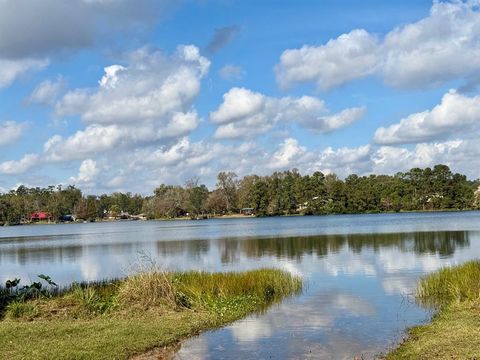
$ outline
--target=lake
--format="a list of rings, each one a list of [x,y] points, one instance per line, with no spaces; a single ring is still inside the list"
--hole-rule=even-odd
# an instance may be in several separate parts
[[[175,270],[198,269],[213,271],[246,270],[261,267],[277,267],[303,277],[306,285],[303,293],[271,308],[264,314],[254,315],[219,330],[207,332],[184,342],[175,359],[352,359],[356,355],[371,358],[393,346],[401,339],[406,328],[429,320],[430,312],[417,306],[411,295],[420,276],[446,265],[455,265],[480,256],[480,212],[444,212],[438,213],[417,213],[260,218],[218,219],[195,221],[137,221],[55,225],[38,225],[0,228],[0,282],[17,277],[27,282],[43,272],[60,284],[125,276],[151,261],[166,269]]]

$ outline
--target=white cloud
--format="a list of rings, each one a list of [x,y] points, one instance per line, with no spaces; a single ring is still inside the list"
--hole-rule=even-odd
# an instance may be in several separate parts
[[[378,62],[378,39],[361,28],[348,33],[331,40],[321,46],[304,46],[299,49],[288,49],[283,52],[280,59],[280,64],[276,66],[277,79],[281,87],[286,88],[297,83],[315,81],[319,89],[327,90],[347,82],[373,73]]]
[[[13,160],[7,161],[0,163],[0,174],[4,174],[13,175],[20,174],[25,172],[40,162],[40,157],[36,154],[25,154],[21,160],[17,161]]]
[[[480,14],[477,1],[455,1],[453,2],[434,2],[429,16],[415,23],[394,29],[385,37],[384,44],[385,57],[382,66],[385,82],[393,86],[406,88],[434,86],[459,77],[463,77],[480,70],[480,44],[477,40],[480,36]]]
[[[372,156],[372,160],[375,173],[392,173],[409,169],[415,167],[423,167],[430,166],[441,163],[449,165],[455,165],[455,167],[461,169],[465,172],[472,174],[472,169],[469,170],[468,163],[472,160],[469,154],[473,151],[475,155],[480,155],[480,149],[474,143],[463,140],[454,140],[441,143],[424,143],[416,145],[414,149],[410,150],[402,147],[383,146],[377,149]]]
[[[274,98],[243,88],[234,87],[223,95],[223,102],[216,111],[210,113],[210,120],[219,125],[214,136],[219,139],[249,137],[267,132],[279,123],[296,122],[302,126],[323,133],[333,131],[350,124],[361,117],[365,113],[365,108],[357,108],[347,109],[336,115],[326,116],[328,110],[323,101],[315,97],[305,96],[298,98],[287,97],[279,98]]]
[[[267,167],[271,169],[281,169],[291,167],[295,164],[294,160],[306,153],[306,148],[299,145],[297,140],[292,138],[286,138],[282,144],[280,144],[279,148],[271,157],[272,161],[267,164]]]
[[[112,66],[105,67],[104,70],[105,74],[101,79],[99,82],[99,85],[104,88],[113,88],[117,85],[118,79],[117,73],[118,73],[127,69],[126,68],[120,65],[110,65]]]
[[[113,65],[105,68],[105,74],[99,82],[99,87],[95,89],[76,89],[68,92],[56,105],[57,116],[78,115],[88,126],[65,139],[57,136],[47,142],[45,148],[49,158],[55,161],[84,157],[94,153],[109,151],[119,148],[147,145],[156,141],[185,136],[195,129],[200,121],[196,112],[193,108],[193,103],[199,93],[202,79],[207,74],[210,62],[199,54],[198,48],[191,46],[179,46],[173,55],[167,56],[160,52],[143,48],[127,55],[128,66]]]
[[[344,147],[336,149],[329,147],[321,152],[315,162],[310,167],[310,171],[319,170],[325,173],[335,173],[342,177],[352,173],[363,174],[370,172],[371,164],[370,158],[371,160],[372,149],[370,145],[366,145],[355,148]]]
[[[50,105],[53,105],[60,94],[64,89],[66,85],[65,80],[60,76],[55,80],[46,80],[37,85],[30,96],[27,98],[27,102],[30,103]]]
[[[441,103],[430,110],[412,114],[398,123],[387,127],[380,127],[375,133],[374,139],[377,144],[387,145],[424,142],[431,140],[453,135],[460,133],[467,133],[480,130],[480,96],[470,97],[451,91],[443,96]]]
[[[348,108],[336,114],[319,118],[312,122],[311,119],[306,119],[308,120],[301,123],[301,124],[310,129],[317,132],[328,133],[347,126],[353,123],[361,118],[365,115],[366,111],[366,107],[354,107],[352,108]]]
[[[13,143],[21,137],[26,127],[26,123],[19,123],[12,121],[7,121],[3,122],[0,122],[0,146],[1,146]]]
[[[59,116],[79,114],[85,122],[101,124],[123,123],[130,124],[136,121],[152,121],[167,117],[173,113],[188,111],[200,90],[200,81],[208,70],[210,62],[200,55],[198,49],[194,46],[179,46],[173,56],[168,57],[158,51],[152,52],[144,48],[129,54],[129,65],[126,69],[116,65],[105,68],[106,74],[100,81],[100,86],[97,90],[85,89],[78,89],[65,95],[65,99],[57,103],[56,111]]]
[[[91,159],[86,159],[81,163],[77,177],[73,177],[69,179],[75,183],[88,183],[94,180],[97,175],[99,174],[100,170],[97,166],[97,162]]]
[[[48,65],[49,61],[46,59],[31,59],[29,58],[13,60],[7,59],[2,59],[0,56],[0,89],[8,86],[16,80],[20,76],[30,71],[34,71],[42,69]]]
[[[214,123],[221,124],[230,123],[243,120],[242,119],[254,116],[263,110],[265,106],[266,98],[265,96],[257,92],[253,92],[244,88],[233,88],[223,95],[223,102],[218,109],[210,114],[210,118]]]
[[[352,80],[375,74],[381,75],[388,85],[403,88],[422,88],[436,86],[454,79],[472,76],[480,71],[480,13],[477,1],[455,1],[451,2],[433,2],[429,16],[417,22],[393,29],[382,40],[360,28],[331,40],[324,45],[316,46],[304,46],[298,49],[288,49],[284,51],[276,68],[277,80],[280,86],[285,88],[299,83],[316,82],[318,89],[327,90]]]

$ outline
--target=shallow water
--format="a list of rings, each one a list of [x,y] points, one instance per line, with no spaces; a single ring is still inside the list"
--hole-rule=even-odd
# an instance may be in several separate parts
[[[45,273],[61,284],[84,280],[94,280],[127,275],[148,258],[168,269],[201,269],[210,271],[243,270],[261,267],[278,267],[302,276],[307,283],[304,293],[271,308],[266,314],[251,316],[222,329],[205,333],[183,343],[176,359],[351,359],[356,355],[370,358],[395,344],[401,337],[406,327],[426,321],[430,313],[414,305],[411,295],[419,276],[443,266],[457,264],[480,256],[480,212],[430,213],[302,217],[222,219],[199,221],[169,221],[98,223],[62,225],[46,225],[0,228],[0,281],[15,277],[34,280],[37,274]]]

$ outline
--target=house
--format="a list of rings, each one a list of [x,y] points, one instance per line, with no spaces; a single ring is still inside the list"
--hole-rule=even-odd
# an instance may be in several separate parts
[[[35,212],[31,214],[30,213],[29,220],[33,222],[42,221],[46,221],[50,220],[50,215],[46,212],[38,211],[40,212]]]
[[[240,212],[242,214],[248,216],[250,216],[254,215],[254,209],[252,208],[242,208]]]

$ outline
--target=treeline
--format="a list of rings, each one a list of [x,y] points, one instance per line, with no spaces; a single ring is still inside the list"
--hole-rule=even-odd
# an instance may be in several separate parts
[[[99,196],[82,194],[81,190],[73,186],[66,187],[28,188],[22,186],[5,194],[0,194],[0,223],[14,223],[27,219],[32,212],[45,211],[53,221],[67,214],[73,214],[80,219],[95,219],[118,216],[125,213],[132,214],[144,214],[149,218],[172,218],[189,216],[193,218],[238,213],[254,214],[258,216],[269,216],[291,214],[321,214],[366,213],[396,211],[467,209],[478,208],[480,204],[479,181],[469,181],[464,174],[453,173],[446,165],[437,165],[432,168],[414,168],[404,173],[398,173],[393,176],[385,175],[360,176],[353,174],[342,180],[334,174],[325,175],[319,171],[309,175],[302,175],[296,170],[281,172],[276,172],[269,176],[248,175],[240,179],[232,172],[222,172],[218,174],[216,188],[211,191],[196,178],[190,180],[183,186],[167,185],[163,184],[156,188],[152,196],[142,196],[138,194],[124,193],[103,194]]]

